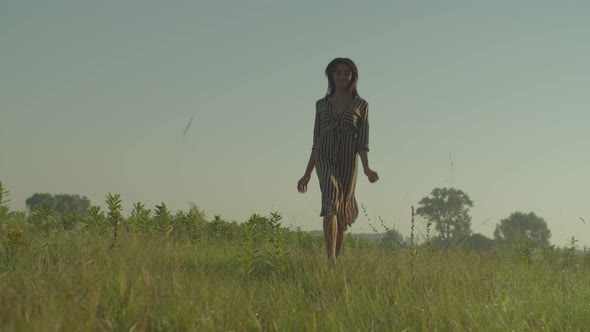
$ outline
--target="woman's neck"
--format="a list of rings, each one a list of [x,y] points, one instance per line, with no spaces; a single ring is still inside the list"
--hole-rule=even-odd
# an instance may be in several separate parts
[[[332,96],[333,99],[343,100],[347,100],[352,99],[352,94],[346,89],[337,89]]]

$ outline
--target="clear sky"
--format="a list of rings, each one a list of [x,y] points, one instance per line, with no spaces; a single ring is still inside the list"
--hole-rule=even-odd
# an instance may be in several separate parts
[[[286,224],[308,230],[321,229],[319,186],[314,172],[308,193],[298,194],[295,183],[303,174],[311,148],[315,103],[328,89],[323,69],[334,57],[349,57],[357,63],[360,75],[358,91],[370,104],[370,166],[380,174],[380,181],[371,185],[361,171],[357,184],[357,202],[366,206],[370,219],[383,221],[409,235],[410,208],[435,187],[454,186],[465,191],[475,203],[471,210],[473,230],[491,237],[496,223],[514,212],[534,212],[548,222],[554,244],[564,246],[572,235],[590,246],[589,155],[590,92],[590,3],[586,1],[307,1],[303,0],[91,1],[44,1],[4,0],[0,5],[0,179],[11,192],[11,209],[23,210],[25,199],[36,192],[81,194],[102,206],[107,193],[121,193],[126,214],[137,200],[151,207],[163,201],[173,210],[188,210],[190,201],[204,209],[209,218],[218,213],[227,220],[245,221],[253,213],[283,212]],[[350,231],[371,232],[363,213]],[[194,119],[185,137],[182,133],[192,115]]]

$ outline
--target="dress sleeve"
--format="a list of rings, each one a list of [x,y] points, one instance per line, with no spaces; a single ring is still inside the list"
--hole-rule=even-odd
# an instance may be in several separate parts
[[[313,136],[313,141],[312,150],[315,150],[317,146],[317,142],[320,132],[320,119],[318,105],[316,102],[316,107],[315,118]]]
[[[367,103],[363,112],[359,123],[359,130],[357,144],[357,151],[361,151],[364,150],[369,151],[369,125],[368,114],[369,108]]]

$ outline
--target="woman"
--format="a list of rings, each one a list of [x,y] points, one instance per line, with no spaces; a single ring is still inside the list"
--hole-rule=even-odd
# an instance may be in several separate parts
[[[329,259],[334,263],[340,252],[346,229],[356,220],[358,214],[358,208],[355,196],[355,186],[357,174],[357,153],[360,157],[364,172],[371,184],[378,180],[378,174],[370,169],[367,157],[369,138],[368,103],[359,96],[356,89],[358,77],[358,70],[353,61],[347,58],[337,58],[329,63],[325,71],[329,85],[327,95],[316,102],[316,109],[312,150],[304,176],[299,180],[297,185],[299,193],[305,193],[314,167],[319,179],[322,201],[322,206],[320,216],[324,217],[323,223],[326,246]]]

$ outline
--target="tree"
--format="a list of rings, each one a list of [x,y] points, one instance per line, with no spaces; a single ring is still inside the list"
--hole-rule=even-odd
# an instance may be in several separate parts
[[[473,203],[466,193],[458,189],[452,188],[435,188],[429,197],[424,197],[419,203],[420,207],[416,210],[416,214],[424,218],[429,222],[434,224],[440,240],[443,246],[447,247],[453,242],[471,235],[471,217],[468,213],[470,207],[473,207]]]
[[[57,202],[55,198],[52,194],[46,193],[35,193],[25,201],[27,208],[31,209],[39,209],[44,206],[54,211]]]
[[[26,206],[30,209],[38,209],[44,206],[58,213],[63,216],[73,213],[82,213],[90,207],[90,200],[85,196],[66,194],[60,194],[54,195],[47,193],[36,193],[26,199]]]
[[[385,246],[390,247],[390,246],[397,247],[401,247],[401,248],[405,247],[404,239],[402,234],[396,229],[388,229],[382,238],[382,242]]]
[[[483,251],[491,249],[494,247],[494,240],[491,239],[483,235],[478,233],[473,233],[475,234],[471,234],[466,240],[465,243],[470,250],[479,251]]]
[[[503,244],[514,245],[520,243],[523,241],[530,241],[534,247],[544,247],[549,245],[549,240],[551,233],[544,219],[531,212],[527,214],[520,212],[516,212],[511,214],[508,218],[502,220],[496,226],[494,237]]]

